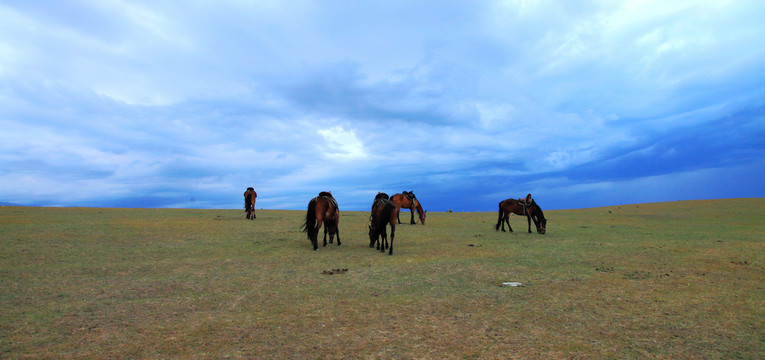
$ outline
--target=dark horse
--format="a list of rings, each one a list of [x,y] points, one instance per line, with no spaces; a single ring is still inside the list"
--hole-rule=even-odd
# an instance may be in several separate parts
[[[387,198],[387,194],[379,193],[375,199],[372,206],[371,212],[369,229],[370,247],[377,245],[377,250],[384,252],[389,247],[389,255],[392,255],[393,249],[393,241],[395,236],[396,218],[396,205]],[[386,227],[389,223],[391,228],[390,246],[388,246]]]
[[[309,202],[304,225],[302,227],[302,231],[307,233],[307,237],[311,242],[314,250],[318,250],[318,244],[317,235],[323,223],[324,225],[324,239],[323,246],[327,246],[327,234],[329,231],[330,243],[332,243],[335,235],[337,235],[337,245],[340,246],[341,244],[338,227],[340,212],[336,201],[330,192],[320,192],[319,196],[314,198]]]
[[[254,220],[256,217],[254,210],[255,202],[256,202],[257,194],[252,187],[248,187],[244,195],[244,199],[245,203],[244,205],[246,213],[246,218],[249,219]]]
[[[421,224],[425,224],[426,211],[424,211],[420,203],[416,197],[413,192],[403,191],[405,192],[392,195],[390,199],[396,206],[396,218],[399,224],[401,224],[399,213],[402,208],[409,209],[411,214],[410,224],[415,224],[414,215],[415,209],[418,213]]]
[[[513,232],[509,222],[509,216],[511,213],[527,217],[528,228],[528,232],[531,233],[530,223],[533,219],[538,233],[545,234],[546,230],[546,220],[541,208],[536,203],[529,193],[525,199],[507,199],[500,202],[499,207],[498,221],[495,227],[495,230],[499,230],[501,225],[503,233],[505,230],[504,226],[506,222],[510,232]]]

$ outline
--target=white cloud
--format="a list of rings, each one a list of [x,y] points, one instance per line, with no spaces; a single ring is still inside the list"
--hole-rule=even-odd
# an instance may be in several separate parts
[[[353,130],[346,130],[341,126],[335,126],[328,129],[321,129],[316,132],[326,140],[326,149],[320,147],[319,151],[322,151],[325,156],[341,160],[354,160],[366,158],[367,156],[362,143],[357,137]]]

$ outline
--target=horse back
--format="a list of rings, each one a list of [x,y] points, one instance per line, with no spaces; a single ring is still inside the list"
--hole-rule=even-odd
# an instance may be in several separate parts
[[[316,206],[315,210],[318,218],[318,214],[323,214],[322,218],[325,220],[331,219],[335,219],[339,217],[339,208],[335,199],[330,197],[324,196],[320,196],[315,198],[316,202]]]
[[[390,199],[395,205],[397,207],[402,208],[410,208],[412,205],[411,199],[410,201],[408,197],[400,193],[398,193],[391,196]]]
[[[519,203],[517,199],[511,199],[513,198],[504,200],[499,203],[499,207],[503,210],[508,213],[513,213],[519,215],[526,215],[524,211],[523,206]]]
[[[396,204],[390,200],[381,199],[374,202],[372,209],[372,215],[373,223],[378,224],[384,224],[389,222],[394,225],[396,219],[395,214]]]

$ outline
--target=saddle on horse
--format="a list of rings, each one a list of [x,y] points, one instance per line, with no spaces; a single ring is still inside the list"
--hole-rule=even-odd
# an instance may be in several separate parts
[[[334,198],[331,192],[325,191],[323,191],[319,193],[319,197],[323,197],[330,201],[337,210],[339,208],[337,202]]]

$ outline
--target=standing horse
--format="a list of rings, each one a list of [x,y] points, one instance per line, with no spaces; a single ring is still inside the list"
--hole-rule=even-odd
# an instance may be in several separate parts
[[[504,225],[507,224],[510,232],[514,232],[509,222],[509,216],[511,213],[527,217],[528,229],[528,233],[531,233],[530,225],[532,220],[534,221],[538,233],[543,234],[546,232],[546,220],[541,209],[534,201],[529,193],[525,199],[507,199],[500,202],[499,205],[498,221],[495,227],[495,230],[499,230],[501,225],[503,233],[505,230]]]
[[[318,233],[324,223],[324,237],[323,246],[327,246],[327,234],[329,231],[330,243],[332,243],[335,235],[337,235],[337,246],[341,245],[338,226],[340,214],[339,208],[336,201],[330,192],[320,192],[319,196],[315,197],[309,202],[304,225],[302,227],[302,231],[307,233],[308,240],[310,240],[314,250],[318,250]]]
[[[414,215],[415,208],[418,213],[421,224],[424,225],[425,223],[426,211],[424,211],[420,203],[416,197],[413,192],[403,191],[405,192],[392,195],[390,199],[396,206],[396,217],[399,224],[401,224],[399,213],[402,208],[409,209],[411,214],[410,224],[415,224]]]
[[[393,241],[395,236],[396,218],[396,205],[390,200],[382,198],[376,198],[372,206],[369,229],[370,247],[374,247],[377,243],[377,250],[384,252],[386,248],[390,248],[388,255],[392,255],[393,249]],[[391,228],[390,246],[388,247],[386,228],[389,223]]]
[[[256,202],[257,194],[252,187],[248,187],[244,195],[244,199],[245,203],[244,206],[246,213],[246,219],[254,220],[256,217],[254,210],[255,202]]]

